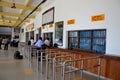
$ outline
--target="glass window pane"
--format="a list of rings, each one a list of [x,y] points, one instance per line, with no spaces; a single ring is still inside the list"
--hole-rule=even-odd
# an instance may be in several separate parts
[[[106,30],[94,30],[93,33],[92,45],[93,43],[92,48],[93,51],[94,49],[97,53],[101,53],[105,52],[106,42],[106,37],[105,39],[106,35]]]
[[[90,37],[91,36],[91,32],[89,31],[81,31],[80,33],[80,37]]]
[[[78,38],[68,38],[70,39],[70,43],[71,42],[77,43],[78,42]]]
[[[105,52],[105,46],[101,46],[95,45],[92,47],[92,50],[94,50],[98,53],[102,53]]]
[[[69,36],[72,37],[77,37],[78,35],[78,33],[76,32],[69,32]]]
[[[90,50],[91,40],[90,38],[80,38],[80,48],[83,49]]]
[[[71,49],[78,48],[78,44],[76,43],[70,43],[69,45],[69,49]]]
[[[105,30],[101,30],[99,31],[93,31],[93,37],[105,37],[106,35],[106,31]]]
[[[89,30],[77,31],[69,32],[69,41],[68,45],[69,43],[69,48],[71,48],[72,49],[78,47],[76,48],[80,47],[78,48],[88,51],[89,50],[93,50],[97,52],[98,53],[105,53],[106,47],[106,30],[104,29],[105,30],[102,29],[100,30]]]
[[[93,38],[92,42],[93,46],[95,44],[101,45],[105,45],[105,39],[103,38]]]

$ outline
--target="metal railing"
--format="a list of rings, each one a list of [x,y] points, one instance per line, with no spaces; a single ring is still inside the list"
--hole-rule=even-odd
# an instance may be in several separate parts
[[[71,61],[72,59],[72,57],[70,56],[58,56],[54,58],[53,59],[53,80],[59,80],[57,79],[56,78],[56,74],[60,74],[58,75],[61,77],[59,79],[63,80],[62,79],[62,77],[60,75],[62,75],[62,70],[63,72],[62,68],[63,70],[62,66],[63,67],[62,63],[67,60]],[[61,70],[56,70],[58,68]],[[70,64],[72,64],[71,62]],[[66,64],[66,66],[67,66],[67,65]]]
[[[53,64],[53,59],[54,59],[54,57],[58,57],[58,56],[60,57],[60,56],[64,56],[69,53],[68,52],[60,52],[58,51],[58,53],[56,52],[55,53],[51,53],[46,55],[46,80],[48,80],[49,77],[49,70],[51,68],[51,72],[54,73],[52,72],[53,71],[53,65],[52,64]],[[51,63],[51,66],[50,66]],[[52,66],[52,67],[51,66]],[[51,76],[50,77],[51,77]]]
[[[51,68],[52,79],[53,80],[71,80],[71,78],[75,77],[74,74],[71,76],[71,73],[79,71],[80,72],[79,76],[80,74],[80,80],[83,80],[83,74],[85,70],[91,69],[97,67],[98,67],[98,78],[96,79],[100,80],[101,63],[101,61],[100,56],[92,57],[82,58],[76,59],[76,55],[74,52],[73,55],[71,55],[70,57],[69,52],[64,52],[54,49],[48,49],[42,50],[42,49],[40,50],[34,49],[35,56],[34,57],[36,65],[35,66],[37,67],[36,72],[37,70],[37,75],[38,77],[40,72],[40,80],[43,80],[43,75],[47,76],[46,77],[46,80],[50,80],[51,80],[51,79],[49,79],[49,75],[51,78],[51,74],[50,76],[49,72]],[[24,57],[28,59],[28,63],[32,63],[32,59],[33,59],[31,56],[31,54],[33,50],[34,47],[30,46],[24,46]],[[98,64],[85,67],[84,64],[85,66],[85,61],[89,60],[93,60],[94,59],[98,59]],[[76,68],[76,65],[78,63],[80,63],[79,66],[80,64],[80,68]],[[45,74],[43,74],[43,70],[43,66],[45,67],[44,69],[47,71],[44,71]],[[58,78],[58,76],[56,74],[58,73],[60,77],[59,79]],[[60,68],[59,69],[59,70],[56,69]],[[67,75],[67,76],[64,75],[68,74]],[[51,63],[51,67],[50,65]]]
[[[41,80],[43,80],[43,73],[42,72],[43,72],[43,64],[44,64],[44,67],[46,66],[46,68],[45,69],[46,71],[44,71],[44,72],[46,72],[46,76],[47,76],[47,71],[48,69],[46,69],[46,68],[48,68],[47,61],[48,61],[48,58],[46,58],[46,57],[48,54],[54,54],[55,53],[55,50],[54,49],[46,49],[46,50],[37,50],[37,63],[38,65],[37,66],[39,67],[39,65],[40,65],[40,78],[41,78]],[[45,61],[44,63],[43,61]],[[39,63],[40,62],[40,64]],[[47,79],[47,77],[46,78]],[[40,61],[39,61],[40,60]],[[39,61],[39,62],[38,61]]]
[[[97,80],[100,80],[100,71],[101,71],[101,59],[100,59],[100,56],[96,56],[96,57],[87,57],[87,58],[74,59],[72,60],[70,59],[70,60],[64,60],[64,61],[56,61],[57,56],[56,58],[54,58],[54,60],[53,60],[53,73],[54,75],[53,75],[53,80],[66,80],[65,75],[68,74],[67,78],[69,80],[71,79],[71,76],[73,76],[72,78],[75,78],[75,76],[73,76],[73,74],[72,75],[69,74],[74,72],[74,73],[79,71],[80,72],[80,80],[83,80],[83,73],[85,70],[87,70],[87,69],[92,69],[92,68],[98,67],[98,76],[97,76]],[[88,67],[84,67],[84,64],[86,60],[93,60],[93,59],[98,59],[98,64],[95,65],[89,66]],[[72,65],[76,65],[71,63],[77,63],[77,62],[80,62],[81,67],[80,68],[77,68],[77,69],[73,67]],[[60,63],[60,64],[57,64],[57,65],[59,65],[60,70],[58,71],[57,72],[59,72],[60,71],[60,74],[58,73],[57,74],[59,74],[59,76],[57,75],[57,78],[56,78],[56,68],[58,68],[58,66],[56,67],[56,63]],[[60,58],[58,57],[58,58]]]

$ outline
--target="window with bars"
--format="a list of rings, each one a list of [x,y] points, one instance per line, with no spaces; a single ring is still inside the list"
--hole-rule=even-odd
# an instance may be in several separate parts
[[[106,47],[106,29],[100,29],[98,30],[88,30],[74,31],[69,31],[68,34],[68,47],[69,49],[73,49],[77,48],[83,51],[92,51],[96,53],[105,53]]]

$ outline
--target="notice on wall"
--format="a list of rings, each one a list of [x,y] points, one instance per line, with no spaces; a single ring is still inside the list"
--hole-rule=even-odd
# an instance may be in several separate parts
[[[101,21],[105,20],[105,15],[104,14],[101,14],[97,15],[91,16],[91,21],[93,22],[97,21]]]
[[[34,23],[32,23],[28,25],[27,24],[26,31],[33,30],[34,28]]]
[[[52,28],[53,27],[53,23],[51,23],[50,25],[49,23],[49,28]]]
[[[42,24],[43,26],[54,22],[54,7],[51,8],[45,11],[42,15]]]
[[[68,20],[67,23],[68,25],[73,24],[75,24],[75,19],[70,19],[72,20]]]
[[[42,26],[42,29],[45,29],[45,26]]]

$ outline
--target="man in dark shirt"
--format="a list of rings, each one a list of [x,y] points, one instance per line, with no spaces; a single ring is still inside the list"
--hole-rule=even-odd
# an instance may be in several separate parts
[[[2,42],[2,38],[0,36],[0,49],[3,49],[1,48]]]
[[[5,38],[4,43],[4,50],[8,50],[8,46],[9,42],[8,38]]]

